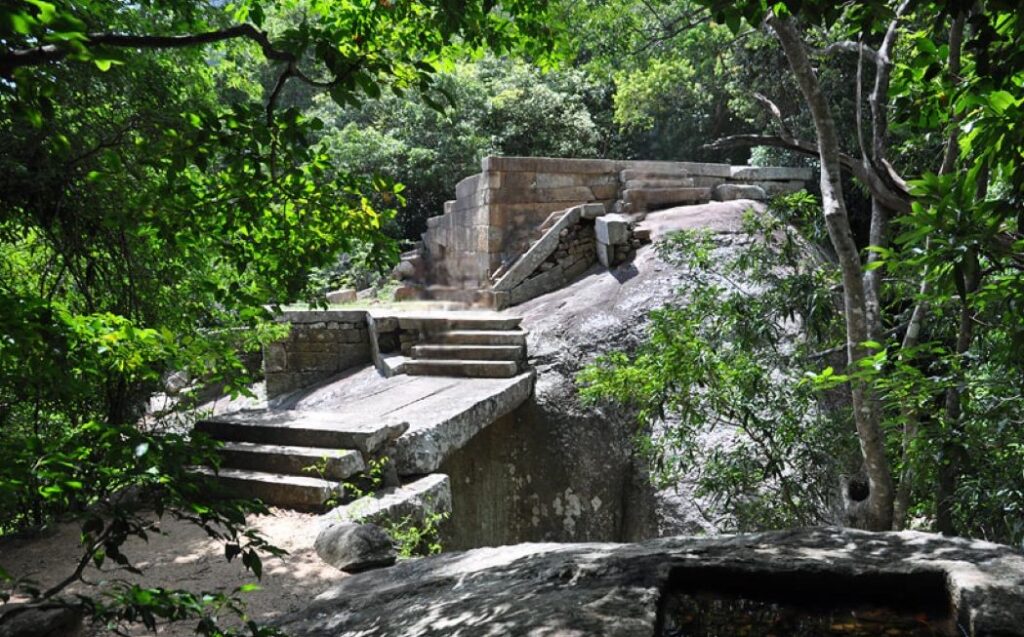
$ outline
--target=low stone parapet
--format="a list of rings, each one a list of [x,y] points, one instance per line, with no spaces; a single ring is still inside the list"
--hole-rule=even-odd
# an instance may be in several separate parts
[[[278,321],[291,323],[291,330],[287,339],[266,345],[264,349],[264,369],[268,399],[311,385],[353,367],[371,363],[371,350],[365,311],[330,310],[326,311],[286,311],[278,317]]]

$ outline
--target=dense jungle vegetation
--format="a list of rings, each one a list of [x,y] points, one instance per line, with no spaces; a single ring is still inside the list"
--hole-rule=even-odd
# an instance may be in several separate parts
[[[33,604],[53,604],[89,563],[130,566],[118,547],[150,529],[149,511],[190,519],[226,544],[226,554],[259,575],[261,556],[275,551],[244,524],[257,502],[211,500],[186,467],[210,460],[214,444],[168,427],[146,407],[171,374],[190,379],[192,396],[208,387],[243,393],[253,378],[244,356],[280,334],[267,307],[315,298],[339,281],[362,285],[392,264],[484,155],[499,154],[801,164],[815,167],[823,177],[814,192],[773,203],[774,216],[749,222],[771,241],[753,241],[739,260],[720,260],[706,236],[681,235],[658,249],[693,277],[678,302],[653,315],[649,340],[636,352],[609,354],[580,378],[587,397],[629,403],[662,434],[637,437],[661,485],[688,475],[742,530],[836,521],[874,530],[912,527],[1024,545],[1024,127],[1024,14],[1017,0],[780,0],[507,0],[266,0],[204,1],[0,0],[0,535],[27,533],[70,518],[82,523],[82,558],[61,585],[38,591],[0,568],[0,579],[33,593]],[[222,610],[240,609],[229,596],[126,586],[74,601],[98,619],[118,625],[189,619],[205,634],[266,633],[257,625],[225,627]],[[699,446],[701,432],[724,425],[741,428],[751,443],[709,458]],[[736,272],[760,283],[756,292],[727,285]]]

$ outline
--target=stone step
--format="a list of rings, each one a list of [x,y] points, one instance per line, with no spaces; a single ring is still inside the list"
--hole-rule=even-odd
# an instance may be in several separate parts
[[[434,340],[439,344],[488,345],[525,345],[528,332],[517,330],[452,330],[435,335]]]
[[[510,378],[519,374],[519,366],[517,362],[502,361],[433,359],[415,359],[407,361],[403,367],[403,371],[409,375],[432,376],[447,376],[477,378]]]
[[[436,332],[448,330],[476,330],[489,331],[516,330],[523,319],[519,317],[498,315],[490,316],[474,316],[470,314],[466,316],[460,316],[461,312],[452,312],[442,316],[416,315],[401,315],[396,317],[400,328],[404,330],[424,330],[430,332]]]
[[[447,344],[425,344],[412,347],[412,357],[419,359],[477,360],[506,361],[518,361],[524,358],[524,347],[520,345],[469,345]]]
[[[247,442],[225,442],[219,452],[224,462],[223,467],[254,470],[293,475],[313,477],[335,480],[344,480],[365,470],[365,464],[359,451],[326,448],[263,444]]]
[[[315,477],[290,475],[245,469],[223,467],[217,472],[207,467],[199,467],[195,471],[208,475],[219,483],[227,493],[236,497],[249,498],[257,498],[269,505],[307,511],[323,510],[325,504],[340,487],[339,483]]]
[[[216,439],[225,441],[337,449],[356,449],[367,455],[374,453],[385,445],[388,441],[396,438],[408,428],[408,422],[368,422],[333,412],[274,410],[255,410],[238,412],[205,419],[196,423],[196,429]]]

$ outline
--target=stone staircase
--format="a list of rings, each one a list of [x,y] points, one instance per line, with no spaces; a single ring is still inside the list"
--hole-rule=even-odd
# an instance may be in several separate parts
[[[451,319],[447,321],[443,330],[428,333],[422,341],[410,347],[409,357],[402,366],[402,372],[411,375],[452,376],[478,378],[511,378],[524,370],[526,356],[526,333],[518,328],[521,319],[513,317]]]
[[[366,470],[368,460],[381,454],[385,447],[407,429],[407,423],[367,423],[332,412],[253,410],[209,418],[198,422],[195,429],[223,443],[220,453],[222,464],[216,473],[219,484],[230,494],[260,499],[267,504],[301,510],[320,510],[330,498],[338,496],[343,483],[354,479]],[[215,475],[211,468],[198,468],[200,472]]]

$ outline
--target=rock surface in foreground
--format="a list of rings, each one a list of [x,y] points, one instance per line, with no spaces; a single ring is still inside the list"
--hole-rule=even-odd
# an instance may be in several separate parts
[[[283,618],[278,626],[294,637],[336,637],[362,635],[466,635],[653,636],[662,631],[661,600],[679,590],[701,593],[703,586],[723,582],[746,583],[744,587],[724,591],[745,598],[771,598],[781,591],[828,591],[830,595],[896,599],[902,604],[922,602],[940,610],[934,620],[941,634],[1000,636],[1024,636],[1024,555],[1000,545],[912,532],[875,534],[843,529],[817,528],[707,539],[678,537],[633,544],[528,544],[475,550],[402,563],[388,570],[351,577],[318,597],[307,609]]]

